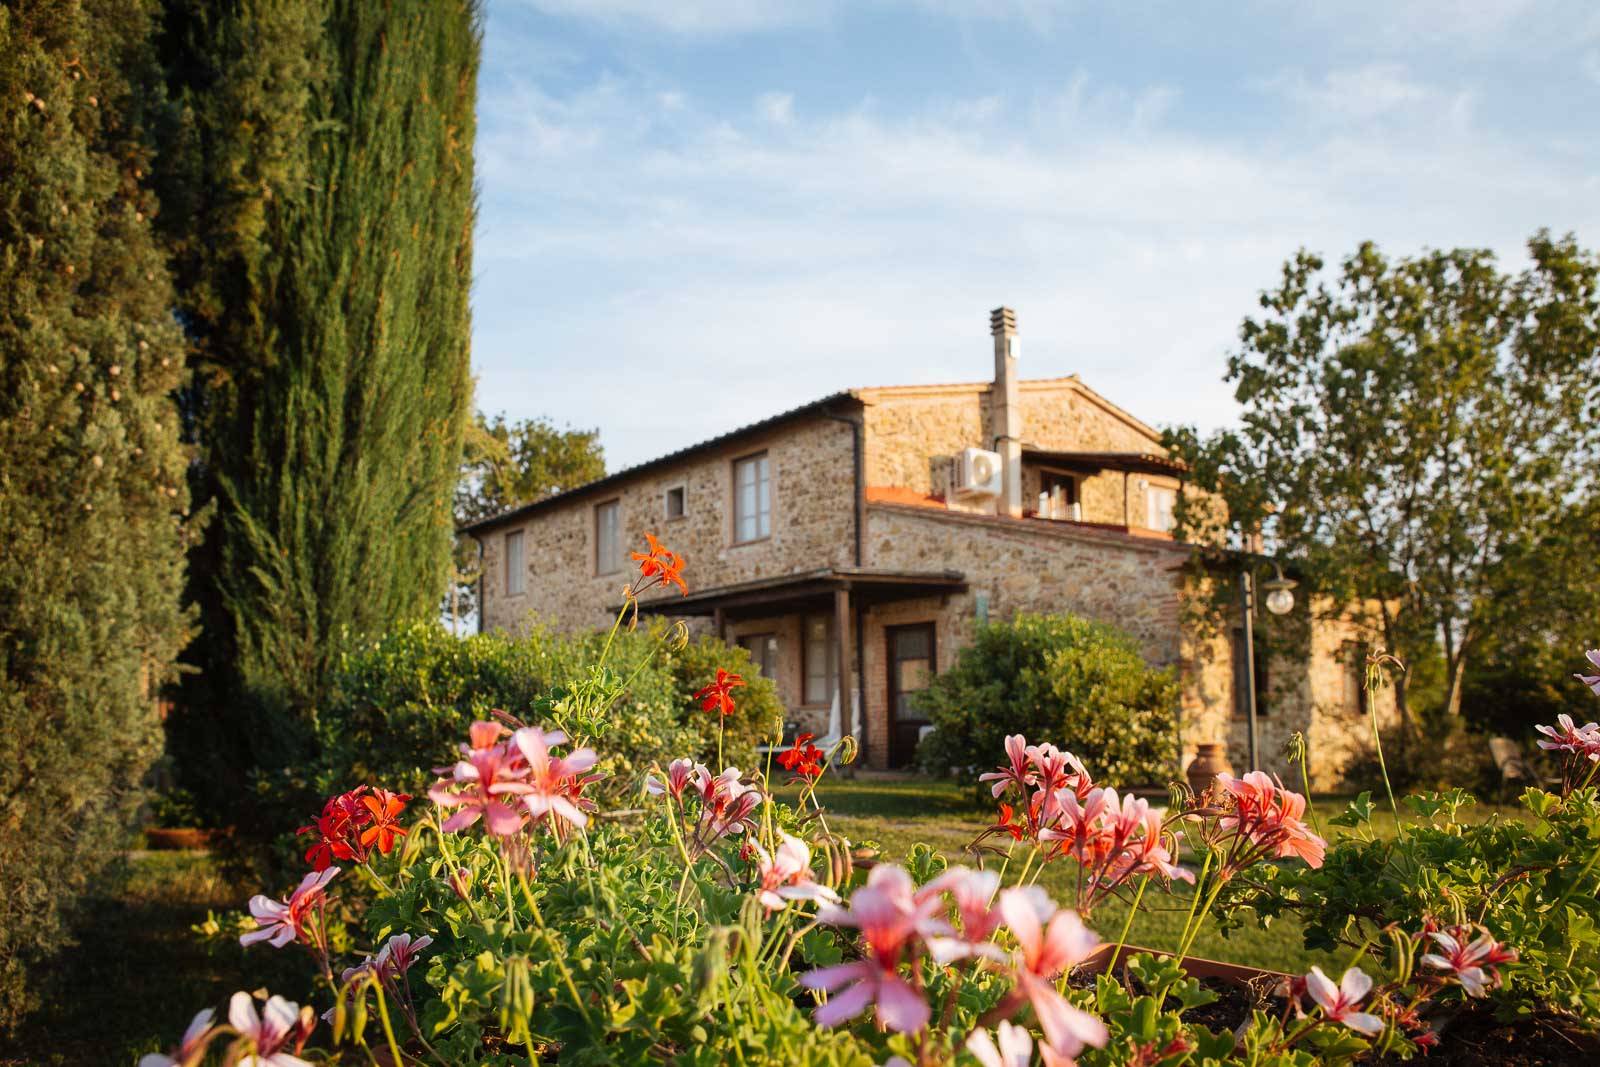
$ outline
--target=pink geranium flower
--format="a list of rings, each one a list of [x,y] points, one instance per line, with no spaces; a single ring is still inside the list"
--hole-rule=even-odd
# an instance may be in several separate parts
[[[1115,790],[1095,789],[1081,800],[1071,791],[1060,791],[1055,805],[1059,818],[1054,825],[1040,830],[1038,836],[1040,842],[1058,842],[1059,852],[1072,855],[1084,861],[1095,851],[1094,845],[1101,832],[1101,822],[1108,800],[1115,800]]]
[[[761,887],[757,898],[770,911],[782,909],[792,900],[820,900],[836,904],[840,899],[832,889],[815,881],[811,868],[811,850],[806,843],[780,830],[780,843],[772,855],[760,843],[752,839],[749,843],[754,853]]]
[[[698,774],[703,773],[709,778],[709,771],[703,766],[687,758],[678,758],[668,766],[666,783],[659,782],[653,775],[646,778],[646,791],[652,795],[659,796],[664,794],[672,796],[674,800],[681,802],[685,791],[696,779]]]
[[[252,897],[248,906],[259,927],[239,937],[240,944],[245,946],[264,941],[276,947],[282,947],[296,940],[304,940],[306,932],[306,921],[310,914],[322,901],[326,886],[342,869],[333,865],[321,871],[309,872],[286,900],[275,900],[261,894]]]
[[[799,979],[806,988],[831,992],[828,1000],[817,1007],[814,1016],[819,1025],[834,1026],[856,1016],[870,1005],[875,1005],[878,1024],[902,1033],[918,1032],[929,1022],[930,1007],[918,992],[897,972],[900,964],[914,948],[920,932],[931,929],[948,930],[932,921],[932,912],[939,906],[936,899],[916,902],[910,878],[902,868],[883,864],[873,869],[866,884],[852,895],[848,910],[827,904],[818,913],[819,922],[859,929],[866,946],[866,957],[858,961],[812,970]]]
[[[741,782],[741,773],[737,767],[729,767],[716,777],[711,777],[704,768],[697,768],[697,785],[702,801],[701,823],[705,840],[714,840],[730,834],[739,834],[754,826],[755,813],[763,799],[763,794],[753,786]]]
[[[1024,735],[1018,734],[1005,737],[1004,746],[1009,764],[1002,766],[996,771],[979,775],[979,782],[993,781],[992,795],[998,799],[1010,786],[1015,785],[1024,795],[1035,782],[1035,777],[1028,754],[1029,750]]]
[[[565,734],[547,734],[538,728],[524,728],[516,731],[512,739],[527,760],[528,770],[523,790],[523,801],[531,815],[537,819],[553,816],[581,828],[588,822],[587,815],[573,798],[573,786],[598,760],[596,753],[590,748],[575,749],[563,757],[554,757],[549,750],[556,738],[565,739]]]
[[[450,777],[435,784],[429,791],[429,797],[442,808],[460,807],[442,825],[444,832],[455,832],[466,829],[482,818],[490,832],[497,836],[508,836],[521,828],[522,816],[504,799],[507,795],[525,793],[528,788],[522,780],[529,772],[519,753],[506,744],[477,744],[489,737],[489,728],[500,729],[497,724],[481,722],[473,725],[473,747],[462,746],[464,758],[456,763],[450,771]]]
[[[1360,1001],[1367,995],[1373,985],[1371,977],[1357,967],[1346,971],[1337,986],[1317,966],[1313,966],[1305,978],[1307,994],[1321,1007],[1326,1018],[1369,1036],[1381,1034],[1385,1024],[1377,1016],[1355,1010]]]
[[[205,1008],[195,1015],[182,1037],[178,1048],[170,1054],[152,1053],[144,1055],[138,1062],[138,1067],[195,1067],[203,1061],[207,1046],[216,1033],[212,1024],[215,1012],[210,1008]]]
[[[1600,672],[1592,675],[1575,674],[1576,678],[1591,689],[1596,695],[1600,695]],[[1585,656],[1596,669],[1600,671],[1600,649],[1593,649],[1585,652]]]
[[[230,1025],[252,1045],[252,1052],[237,1061],[249,1067],[312,1067],[308,1062],[298,1056],[315,1025],[315,1018],[310,1008],[302,1008],[280,996],[271,996],[258,1014],[252,995],[241,991],[234,994],[230,1001],[228,1018]]]
[[[1303,822],[1306,803],[1304,796],[1287,789],[1261,771],[1251,771],[1240,780],[1225,772],[1217,775],[1216,780],[1235,800],[1235,811],[1218,822],[1223,829],[1232,829],[1256,847],[1236,854],[1234,870],[1247,865],[1265,854],[1279,857],[1298,856],[1313,868],[1319,868],[1324,860],[1326,843]]]
[[[1496,965],[1517,961],[1517,951],[1496,941],[1486,930],[1473,939],[1474,927],[1455,926],[1429,934],[1441,951],[1422,955],[1421,963],[1437,970],[1448,972],[1458,980],[1467,994],[1472,997],[1482,997],[1499,982]]]
[[[373,960],[380,976],[384,978],[399,978],[405,975],[421,954],[432,942],[431,936],[425,935],[414,938],[408,932],[390,936]]]
[[[1534,728],[1552,740],[1538,740],[1537,745],[1544,750],[1562,751],[1585,756],[1592,761],[1600,761],[1600,725],[1592,722],[1577,727],[1570,715],[1563,713],[1557,716],[1557,726],[1540,724]]]
[[[1032,1005],[1051,1049],[1062,1056],[1075,1056],[1086,1045],[1102,1047],[1108,1038],[1108,1030],[1098,1018],[1072,1005],[1055,987],[1052,981],[1068,967],[1086,960],[1100,944],[1098,937],[1084,926],[1075,911],[1059,909],[1040,887],[1014,887],[999,894],[999,908],[1007,926],[1019,942],[1014,961],[1018,989]]]
[[[983,1067],[1031,1067],[1033,1059],[1033,1038],[1026,1029],[1003,1020],[997,1028],[999,1045],[988,1030],[981,1028],[971,1031],[964,1046],[979,1062]]]
[[[959,936],[928,936],[927,941],[930,953],[936,961],[946,964],[958,959],[982,956],[1003,961],[1006,954],[989,939],[1001,921],[1000,912],[992,905],[1000,882],[998,872],[984,870],[976,871],[959,865],[948,869],[922,887],[916,894],[916,900],[922,901],[945,893],[955,905],[961,924]]]

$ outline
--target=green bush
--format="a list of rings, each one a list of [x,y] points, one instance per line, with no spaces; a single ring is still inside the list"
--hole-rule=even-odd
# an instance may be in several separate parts
[[[415,624],[395,631],[346,656],[336,675],[331,702],[317,717],[321,756],[315,788],[318,796],[372,781],[418,795],[435,779],[430,770],[464,738],[468,724],[497,708],[529,721],[551,722],[551,692],[582,686],[606,639],[606,633],[562,633],[539,627],[520,637],[494,633],[457,638],[435,624]],[[609,672],[626,683],[608,718],[609,728],[600,745],[607,757],[600,767],[619,788],[637,787],[642,769],[686,755],[710,762],[718,751],[718,714],[701,710],[692,693],[714,678],[718,666],[747,678],[747,687],[736,691],[738,712],[728,717],[724,748],[725,764],[754,767],[754,746],[776,732],[783,711],[771,681],[757,677],[746,650],[704,636],[683,645],[661,641],[662,623],[618,632],[606,661]]]
[[[1176,773],[1179,750],[1177,729],[1178,685],[1171,671],[1147,666],[1132,639],[1117,629],[1075,616],[1019,614],[1012,621],[982,626],[950,670],[936,677],[918,701],[935,728],[919,747],[918,758],[925,769],[935,773],[989,768],[1003,753],[1005,736],[1020,733],[1032,742],[1050,742],[1079,756],[1096,779],[1131,784],[1163,782]]]

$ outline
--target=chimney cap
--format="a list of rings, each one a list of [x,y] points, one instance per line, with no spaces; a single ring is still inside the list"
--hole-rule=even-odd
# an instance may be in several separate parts
[[[1017,329],[1015,311],[1009,307],[1001,306],[991,311],[991,334],[998,335],[1015,333]]]

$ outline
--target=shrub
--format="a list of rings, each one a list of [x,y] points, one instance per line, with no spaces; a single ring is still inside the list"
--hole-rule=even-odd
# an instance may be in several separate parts
[[[540,626],[521,636],[493,633],[457,638],[436,624],[414,624],[397,630],[346,656],[335,678],[331,703],[317,718],[322,764],[314,784],[319,793],[334,792],[363,781],[382,781],[397,790],[420,794],[433,779],[430,770],[449,755],[470,723],[500,709],[530,721],[547,721],[573,693],[591,682],[590,664],[596,663],[609,635],[603,632],[565,634]],[[721,667],[748,680],[727,723],[723,757],[735,766],[753,766],[755,744],[776,734],[783,710],[771,681],[757,677],[746,650],[708,637],[671,641],[660,622],[633,631],[618,628],[603,671],[616,691],[605,722],[603,771],[619,783],[636,781],[641,768],[687,754],[710,760],[718,751],[719,715],[701,710],[692,697]]]
[[[161,751],[154,697],[181,646],[189,621],[180,609],[188,498],[178,410],[170,395],[181,383],[184,353],[163,258],[149,231],[156,205],[138,181],[150,158],[142,139],[161,95],[150,39],[161,5],[135,0],[128,3],[0,4],[0,798],[0,1036],[18,1021],[47,957],[65,944],[81,896],[121,854],[142,799],[141,780]]]
[[[924,768],[938,774],[986,765],[1011,734],[1057,737],[1099,775],[1133,784],[1157,783],[1176,772],[1179,749],[1177,731],[1178,685],[1171,671],[1147,666],[1132,639],[1115,628],[1070,615],[1023,614],[1008,622],[981,626],[972,644],[960,652],[952,669],[934,678],[919,700],[935,728],[917,752]]]

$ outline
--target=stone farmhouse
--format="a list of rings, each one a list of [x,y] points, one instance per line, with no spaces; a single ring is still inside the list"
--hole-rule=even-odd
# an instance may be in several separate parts
[[[1241,629],[1195,626],[1183,611],[1190,546],[1172,539],[1173,512],[1186,469],[1162,449],[1160,434],[1074,377],[1021,380],[1015,314],[1003,307],[991,315],[995,375],[990,382],[853,389],[833,394],[700,443],[464,528],[482,547],[480,628],[515,632],[537,622],[567,628],[610,625],[635,551],[648,530],[685,557],[691,594],[647,597],[641,611],[684,618],[747,648],[762,673],[775,681],[793,728],[827,736],[854,732],[870,768],[908,765],[925,729],[911,697],[952,660],[978,624],[1023,612],[1070,612],[1117,625],[1136,639],[1150,663],[1175,666],[1182,682],[1181,724],[1186,759],[1200,742],[1224,742],[1236,771],[1247,769]],[[1308,738],[1314,786],[1333,788],[1367,735],[1359,632],[1352,624],[1310,620],[1302,655],[1258,660],[1260,765],[1288,775],[1282,744],[1298,729]]]

